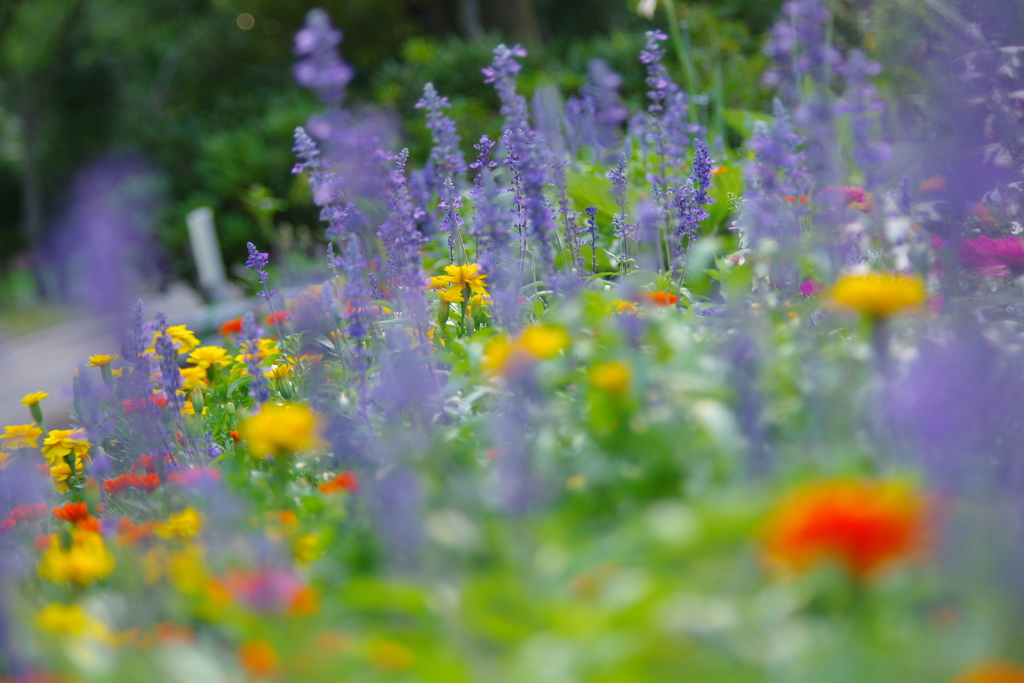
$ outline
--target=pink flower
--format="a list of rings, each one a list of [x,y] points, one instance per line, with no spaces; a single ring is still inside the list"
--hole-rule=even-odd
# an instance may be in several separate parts
[[[808,298],[818,295],[826,289],[820,282],[812,278],[809,278],[802,281],[799,287],[800,292],[804,298]]]
[[[967,265],[983,275],[992,276],[1004,275],[1008,272],[1017,275],[1024,273],[1024,241],[1011,235],[998,239],[985,236],[964,240],[960,250],[960,259]]]

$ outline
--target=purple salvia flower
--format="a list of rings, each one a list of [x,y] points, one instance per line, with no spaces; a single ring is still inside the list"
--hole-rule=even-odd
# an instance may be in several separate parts
[[[346,333],[358,340],[365,338],[368,332],[368,322],[366,318],[366,310],[373,294],[367,287],[365,277],[367,269],[358,235],[350,234],[343,246],[343,254],[340,260],[340,266],[345,274],[345,279],[342,291],[342,297],[346,304],[343,310],[343,317],[347,324]]]
[[[387,266],[392,286],[418,290],[422,289],[422,277],[420,265],[420,248],[425,238],[416,228],[414,208],[408,192],[405,170],[408,157],[408,149],[403,149],[395,158],[395,167],[390,175],[391,183],[388,199],[388,217],[378,232],[387,253]]]
[[[460,213],[462,205],[461,197],[456,191],[452,180],[450,176],[444,180],[444,198],[438,206],[445,213],[442,222],[442,228],[448,235],[448,241],[450,256],[450,264],[455,262],[455,246],[456,242],[462,243],[461,230],[463,223]],[[468,263],[468,258],[463,255]]]
[[[891,157],[891,149],[889,145],[878,140],[875,131],[877,117],[884,112],[885,107],[869,79],[882,71],[880,65],[870,60],[859,49],[849,52],[843,71],[846,81],[846,89],[842,98],[836,105],[836,114],[851,116],[850,125],[853,138],[852,155],[865,176],[865,189],[877,192],[885,178],[885,166]]]
[[[589,65],[589,82],[583,89],[587,97],[594,103],[596,122],[604,128],[604,134],[611,134],[600,141],[606,147],[612,147],[617,136],[618,128],[628,117],[628,110],[620,99],[618,90],[622,83],[622,77],[609,68],[607,63],[599,59],[593,59]]]
[[[431,151],[430,159],[434,166],[434,179],[435,187],[442,185],[447,178],[452,178],[457,184],[466,171],[466,164],[464,155],[459,146],[462,138],[457,134],[455,122],[444,114],[444,110],[451,107],[447,97],[439,97],[432,83],[424,85],[423,96],[414,106],[418,109],[425,109],[427,116],[427,126],[432,135],[434,146]]]
[[[571,153],[576,156],[583,147],[596,147],[598,143],[596,107],[590,96],[583,94],[579,97],[570,96],[566,103],[565,116],[566,138],[567,145]]]
[[[505,251],[508,242],[507,215],[499,200],[500,191],[496,182],[494,171],[498,165],[491,157],[495,144],[485,134],[474,147],[478,152],[478,158],[469,166],[477,171],[473,187],[470,191],[474,206],[475,213],[473,222],[467,233],[478,240],[478,254],[488,254],[494,256]]]
[[[482,71],[485,77],[485,83],[494,85],[502,102],[501,113],[506,119],[505,129],[513,131],[530,131],[526,99],[517,93],[516,78],[522,67],[516,60],[527,55],[526,50],[519,45],[509,48],[502,44],[493,49],[494,59],[490,67],[486,67]]]
[[[903,213],[909,215],[911,211],[913,203],[913,200],[910,189],[911,183],[909,176],[904,176],[901,182],[900,188],[900,192],[898,200],[898,206]]]
[[[293,74],[300,85],[316,91],[323,101],[333,105],[339,103],[347,85],[352,79],[354,74],[352,68],[341,59],[336,48],[342,41],[342,33],[332,26],[328,15],[323,9],[313,9],[307,13],[305,27],[295,35],[294,53],[301,58],[293,68]]]
[[[707,145],[703,138],[694,139],[694,154],[690,179],[695,189],[695,202],[700,205],[707,205],[716,202],[709,196],[708,191],[711,185],[711,173],[714,163]]]
[[[263,330],[257,325],[252,312],[247,312],[243,318],[242,331],[240,337],[240,348],[250,377],[249,396],[260,406],[270,400],[270,390],[263,372],[259,350],[259,341],[263,334]]]

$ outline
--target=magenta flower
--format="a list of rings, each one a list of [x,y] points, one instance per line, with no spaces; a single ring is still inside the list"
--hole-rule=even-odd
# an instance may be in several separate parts
[[[1008,272],[1017,275],[1024,273],[1024,241],[1011,235],[998,239],[985,236],[976,238],[964,240],[960,250],[961,261],[983,275],[992,276],[1004,275]]]
[[[799,286],[800,293],[805,298],[816,296],[827,289],[819,282],[811,277],[802,281]]]

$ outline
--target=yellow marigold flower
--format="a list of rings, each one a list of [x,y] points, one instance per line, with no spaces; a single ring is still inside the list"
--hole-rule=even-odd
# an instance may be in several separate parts
[[[482,295],[487,294],[485,281],[488,275],[478,273],[481,267],[477,264],[457,265],[453,265],[446,266],[445,271],[449,275],[436,278],[450,283],[459,289],[464,287],[468,287],[476,294]]]
[[[39,392],[31,393],[24,396],[21,401],[24,406],[29,407],[37,405],[42,400],[48,397],[50,394],[40,391]]]
[[[489,375],[497,375],[502,374],[515,348],[510,338],[505,335],[500,335],[492,338],[485,347],[484,356],[481,365],[484,372]]]
[[[53,534],[49,545],[42,555],[37,571],[42,578],[55,582],[71,581],[83,585],[109,576],[115,568],[115,560],[106,548],[102,536],[98,533],[77,529],[72,532],[72,542],[68,548],[62,547],[58,536]]]
[[[447,303],[460,303],[465,301],[463,294],[462,288],[454,288],[445,289],[438,292],[439,295],[442,302]]]
[[[100,367],[108,365],[114,361],[120,356],[117,354],[109,355],[103,354],[98,355],[90,355],[88,366],[93,367]]]
[[[181,414],[191,416],[195,416],[196,414],[195,408],[193,402],[190,400],[186,400],[183,405],[181,412]],[[208,414],[209,410],[209,406],[204,405],[201,414],[204,416]]]
[[[470,297],[469,305],[475,308],[480,308],[486,305],[489,305],[491,300],[488,295],[474,295]]]
[[[90,445],[86,438],[86,432],[82,429],[74,430],[51,430],[43,443],[42,454],[51,464],[67,455],[73,451],[77,457],[87,456]]]
[[[640,313],[640,312],[637,302],[634,302],[622,300],[615,300],[610,303],[612,308],[616,313],[623,314],[636,315]]]
[[[268,371],[264,372],[264,375],[269,378],[276,379],[280,379],[294,375],[292,366],[286,363],[281,363],[276,365],[275,365]]]
[[[71,467],[63,458],[50,466],[50,472],[52,484],[55,490],[62,494],[66,493],[71,489],[67,482],[70,478],[72,474]],[[75,456],[75,471],[79,476],[83,471],[83,463],[81,457]]]
[[[210,383],[207,374],[206,368],[201,366],[192,366],[181,369],[180,372],[183,379],[183,387],[186,389],[200,389],[209,387]]]
[[[201,519],[199,513],[190,506],[178,514],[170,516],[167,522],[159,526],[155,530],[157,534],[163,538],[184,540],[196,536],[199,532],[201,528]]]
[[[226,349],[216,346],[204,346],[196,349],[190,353],[188,360],[197,366],[205,369],[215,365],[222,367],[227,367],[230,363],[230,357]]]
[[[956,683],[1024,683],[1024,668],[1005,662],[993,661],[974,668],[956,679]]]
[[[312,450],[318,445],[319,421],[314,412],[304,404],[264,405],[260,413],[243,421],[239,426],[240,434],[246,441],[251,452],[258,457],[267,457]]]
[[[551,359],[568,346],[570,342],[569,334],[561,328],[546,326],[531,326],[524,330],[520,336],[519,343],[521,347],[536,357],[543,359]]]
[[[919,307],[927,298],[925,283],[918,277],[899,274],[881,273],[871,273],[860,275],[845,275],[836,282],[831,291],[831,300],[835,305],[860,312],[875,318],[885,318],[901,312]]]
[[[42,429],[34,423],[22,425],[12,425],[6,426],[4,431],[0,436],[4,443],[4,447],[12,449],[32,447],[33,448],[37,447],[37,440],[43,434]]]
[[[117,368],[119,369],[115,369],[111,370],[111,374],[115,377],[119,377],[118,378],[122,377],[122,376],[124,372],[124,368]]]
[[[45,632],[57,635],[70,635],[75,636],[85,634],[88,627],[96,623],[78,605],[65,605],[58,603],[51,603],[41,610],[36,616],[36,626]]]
[[[595,387],[610,394],[623,395],[628,389],[631,377],[631,370],[629,365],[622,361],[613,361],[595,365],[590,372],[591,383]]]
[[[905,483],[896,481],[883,482],[850,480],[827,480],[804,485],[779,502],[766,524],[764,536],[765,555],[771,563],[782,568],[800,571],[826,561],[833,561],[844,567],[856,579],[867,578],[896,563],[918,554],[927,544],[929,507],[925,498]]]
[[[4,470],[9,466],[12,461],[12,455],[9,453],[0,451],[0,471]]]
[[[448,278],[444,276],[431,276],[427,289],[434,290],[447,288],[450,283]]]
[[[171,339],[174,347],[178,354],[188,353],[199,346],[199,340],[192,331],[188,330],[186,325],[177,325],[167,327],[167,334]],[[154,335],[154,345],[150,347],[146,352],[155,354],[155,340],[160,337],[162,333],[158,329]]]

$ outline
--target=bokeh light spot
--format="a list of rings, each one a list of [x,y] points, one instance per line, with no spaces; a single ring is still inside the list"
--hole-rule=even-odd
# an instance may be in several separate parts
[[[246,31],[252,29],[255,24],[255,19],[250,13],[242,13],[236,18],[236,23],[239,28]]]

